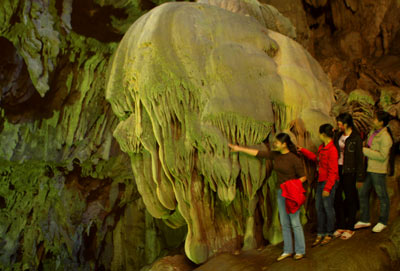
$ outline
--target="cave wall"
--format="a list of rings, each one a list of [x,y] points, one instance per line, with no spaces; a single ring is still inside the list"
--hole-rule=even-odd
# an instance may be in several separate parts
[[[6,0],[0,3],[0,225],[0,270],[137,270],[180,245],[186,232],[185,227],[174,231],[149,215],[137,190],[128,156],[122,153],[112,134],[117,124],[116,119],[104,97],[104,88],[108,63],[127,27],[146,11],[166,1],[96,1],[50,0],[30,1]]]
[[[295,24],[298,35],[297,40],[310,51],[313,56],[318,60],[331,78],[333,86],[349,92],[356,89],[363,89],[370,92],[379,97],[381,87],[388,86],[400,87],[400,78],[399,69],[400,65],[399,52],[400,23],[398,19],[400,15],[400,2],[396,0],[334,0],[330,1],[322,0],[301,0],[291,1],[259,0],[261,2],[273,5],[284,15],[288,17]]]

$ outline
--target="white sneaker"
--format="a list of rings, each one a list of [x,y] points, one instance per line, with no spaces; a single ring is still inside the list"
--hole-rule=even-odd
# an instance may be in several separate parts
[[[378,233],[385,229],[387,226],[381,223],[377,223],[373,228],[372,231],[376,233]]]
[[[367,222],[358,221],[354,226],[354,229],[358,229],[370,227],[371,225],[371,223]]]

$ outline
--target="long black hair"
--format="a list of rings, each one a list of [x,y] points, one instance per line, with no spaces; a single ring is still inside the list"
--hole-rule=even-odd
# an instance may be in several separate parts
[[[384,111],[377,111],[376,116],[377,120],[383,122],[383,127],[387,127],[386,128],[391,138],[393,143],[390,149],[389,153],[388,170],[388,175],[393,177],[394,173],[394,166],[396,153],[396,149],[398,145],[398,143],[395,144],[392,132],[390,128],[388,126],[389,123],[393,118],[390,114]]]
[[[280,133],[276,135],[276,139],[282,143],[286,143],[287,147],[288,148],[290,152],[295,153],[293,154],[298,155],[297,149],[293,142],[291,140],[290,136],[286,133]]]
[[[336,121],[339,121],[343,123],[343,124],[347,124],[347,126],[352,128],[353,129],[355,128],[354,123],[352,116],[348,113],[343,113],[341,114],[336,117]]]
[[[324,124],[319,127],[319,133],[321,134],[325,134],[327,137],[332,138],[334,137],[334,129],[332,125],[328,123],[326,124]]]

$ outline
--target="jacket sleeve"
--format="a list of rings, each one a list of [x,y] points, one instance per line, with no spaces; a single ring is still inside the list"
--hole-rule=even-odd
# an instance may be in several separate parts
[[[306,158],[315,162],[317,162],[317,158],[316,154],[315,154],[312,152],[304,148],[301,148],[300,151]]]
[[[356,177],[356,181],[360,182],[363,181],[364,177],[364,170],[365,170],[364,166],[364,162],[363,149],[361,137],[356,140],[355,160],[356,158],[356,172],[357,176]]]
[[[327,178],[326,183],[323,190],[329,192],[330,192],[336,181],[338,174],[338,153],[336,147],[334,147],[329,153],[327,173]]]
[[[375,160],[383,162],[384,161],[388,158],[391,146],[392,146],[392,141],[389,135],[384,135],[382,138],[381,144],[380,145],[379,150],[373,150],[369,148],[363,148],[363,152],[366,157],[368,157],[368,159]]]

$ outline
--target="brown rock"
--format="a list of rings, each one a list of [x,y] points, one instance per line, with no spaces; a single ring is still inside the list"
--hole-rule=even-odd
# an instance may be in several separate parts
[[[173,256],[167,256],[160,259],[155,262],[149,270],[150,271],[190,271],[194,269],[195,265],[188,260],[185,256],[181,255],[177,255]]]
[[[306,13],[303,7],[302,0],[260,0],[260,2],[268,4],[273,6],[277,8],[284,16],[288,17],[293,24],[296,28],[296,40],[306,48],[309,52],[313,52],[313,43],[311,39],[311,32],[308,25]]]
[[[339,43],[340,47],[341,50],[346,57],[346,59],[350,59],[349,60],[361,58],[364,54],[363,49],[363,40],[360,33],[355,31],[351,31],[351,32],[345,34],[341,36]]]
[[[305,0],[305,2],[314,7],[322,7],[326,5],[327,4],[327,0]]]

